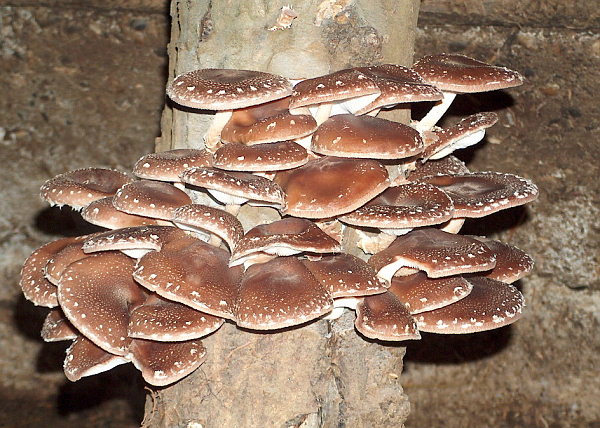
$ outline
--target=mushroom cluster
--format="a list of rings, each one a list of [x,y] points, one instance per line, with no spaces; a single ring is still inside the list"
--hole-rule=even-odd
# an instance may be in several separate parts
[[[67,378],[74,381],[131,361],[150,385],[166,385],[181,379],[201,365],[207,353],[201,341],[227,321],[251,330],[272,330],[297,326],[318,318],[335,319],[348,307],[356,313],[355,329],[368,338],[396,341],[420,338],[420,331],[447,334],[476,332],[501,327],[519,319],[524,303],[522,294],[512,284],[532,269],[533,259],[516,247],[484,237],[458,234],[466,218],[481,217],[534,200],[538,190],[529,180],[507,173],[471,172],[451,152],[478,142],[498,119],[494,113],[477,113],[446,129],[434,126],[451,99],[458,93],[494,90],[519,85],[523,81],[518,73],[458,55],[428,55],[410,68],[390,64],[353,68],[298,82],[267,73],[244,70],[201,69],[180,75],[168,86],[167,95],[178,105],[217,112],[202,147],[147,154],[135,164],[132,175],[101,168],[80,169],[56,176],[42,186],[41,197],[52,205],[66,205],[80,212],[84,220],[108,230],[89,235],[59,239],[40,247],[25,261],[20,282],[25,297],[35,304],[51,308],[41,331],[45,341],[72,340],[63,366]],[[376,117],[380,109],[420,101],[438,102],[423,120],[406,125]]]

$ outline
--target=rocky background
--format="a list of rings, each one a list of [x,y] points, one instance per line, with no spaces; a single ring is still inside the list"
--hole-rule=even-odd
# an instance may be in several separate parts
[[[421,5],[416,58],[431,52],[457,52],[521,71],[528,78],[524,86],[506,92],[459,97],[446,123],[477,111],[492,110],[500,114],[500,122],[489,131],[486,143],[459,155],[474,169],[512,172],[533,179],[540,188],[540,199],[525,209],[516,209],[467,224],[469,232],[494,235],[528,250],[536,259],[536,270],[519,284],[529,302],[525,317],[514,326],[489,333],[451,337],[424,334],[422,341],[408,344],[404,373],[399,378],[413,405],[408,427],[525,427],[600,426],[600,380],[597,363],[600,352],[600,179],[600,105],[596,99],[600,89],[600,14],[592,2],[489,0],[426,1]],[[130,365],[74,383],[68,382],[60,370],[66,344],[43,344],[38,332],[46,312],[22,299],[17,283],[21,263],[33,249],[58,236],[80,232],[81,222],[67,210],[50,209],[37,198],[38,188],[45,179],[66,170],[93,165],[129,169],[138,157],[154,148],[164,96],[168,26],[167,5],[163,0],[109,1],[50,0],[46,1],[0,0],[0,178],[3,185],[0,189],[0,426],[21,427],[42,426],[136,427],[143,416],[144,392],[140,377]]]

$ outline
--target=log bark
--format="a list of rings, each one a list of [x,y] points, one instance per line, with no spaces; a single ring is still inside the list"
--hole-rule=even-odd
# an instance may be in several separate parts
[[[405,347],[369,341],[358,335],[353,327],[354,315],[353,311],[334,321],[319,320],[303,327],[268,333],[243,331],[228,323],[203,341],[208,351],[207,360],[198,370],[178,383],[162,389],[153,388],[147,400],[144,427],[334,427],[402,427],[409,411],[409,402],[399,383]],[[411,64],[419,2],[415,0],[313,0],[300,2],[293,6],[298,15],[289,29],[271,30],[284,3],[265,0],[173,0],[171,7],[172,23],[168,76],[169,81],[180,73],[199,68],[237,68],[267,71],[290,77],[312,77],[348,67],[384,63]],[[162,137],[157,140],[156,151],[202,146],[202,138],[212,118],[212,112],[185,111],[167,105],[162,118]],[[405,121],[408,117],[406,111],[397,110],[386,117]]]

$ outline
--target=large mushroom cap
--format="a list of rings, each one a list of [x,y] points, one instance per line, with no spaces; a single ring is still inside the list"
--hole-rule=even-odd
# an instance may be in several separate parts
[[[40,189],[40,197],[52,205],[67,205],[79,210],[90,203],[98,199],[114,195],[117,190],[122,186],[131,181],[129,177],[123,172],[101,168],[85,168],[71,171],[61,174],[45,182]]]
[[[283,328],[307,322],[331,311],[333,307],[332,297],[327,289],[320,284],[301,261],[294,257],[278,257],[267,262],[251,265],[246,271],[241,282],[236,303],[236,323],[241,327],[259,330],[266,330]]]
[[[127,355],[129,345],[131,340],[128,336],[129,315],[131,310],[146,300],[146,294],[140,286],[133,281],[133,274],[135,262],[130,258],[118,252],[101,252],[71,264],[65,271],[58,286],[58,297],[60,305],[70,322],[85,336],[107,352],[123,356]]]
[[[139,181],[130,183],[120,188],[113,198],[113,204],[117,209],[127,213],[159,219],[170,220],[173,216],[174,211],[181,206],[193,203],[186,193],[169,183],[147,180],[141,180]]]
[[[427,332],[449,334],[471,333],[498,328],[510,324],[520,318],[524,302],[523,296],[514,286],[488,278],[472,277],[467,280],[474,286],[468,296],[450,305],[434,310],[415,315],[419,330]]]
[[[371,116],[355,116],[351,114],[343,114],[330,117],[313,133],[311,150],[320,154],[344,157],[380,159],[399,159],[413,156],[423,151],[423,144],[420,134],[414,129],[406,125]]]
[[[460,235],[451,234],[434,228],[422,228],[396,238],[388,248],[372,256],[369,260],[369,264],[377,270],[379,276],[390,281],[393,275],[402,267],[414,268],[425,271],[428,277],[435,278],[466,273],[489,270],[495,266],[495,253],[478,240]]]
[[[341,250],[340,243],[325,233],[310,220],[297,218],[286,218],[267,224],[259,225],[248,231],[236,246],[231,258],[230,264],[239,264],[238,260],[252,253],[261,252],[282,256],[297,254],[302,252],[317,253],[328,253],[337,252]]]
[[[212,154],[206,150],[192,149],[176,149],[158,153],[150,153],[140,158],[136,163],[133,169],[134,175],[141,178],[146,179],[175,182],[179,182],[179,176],[185,169],[196,166],[203,167],[211,166],[212,162]]]
[[[444,191],[453,200],[455,217],[483,217],[498,211],[527,203],[536,199],[538,195],[538,189],[530,180],[511,174],[492,172],[477,172],[452,175],[439,175],[421,179],[421,181],[434,185]]]
[[[313,160],[302,166],[293,170],[278,172],[274,181],[282,187],[285,192],[287,200],[287,209],[285,213],[294,216],[309,218],[326,218],[335,216],[355,210],[380,193],[389,185],[388,173],[384,166],[375,160],[365,159],[352,159],[338,158],[326,156],[322,158]]]
[[[413,69],[418,72],[425,81],[444,91],[463,93],[482,92],[507,88],[522,85],[523,77],[517,72],[504,67],[493,66],[469,57],[458,54],[438,54],[423,57],[413,65]]]
[[[357,226],[372,227],[383,229],[401,229],[405,231],[411,228],[440,224],[452,218],[453,204],[449,197],[442,191],[434,186],[423,183],[410,183],[389,188],[360,208],[340,218],[343,222]]]
[[[242,108],[271,101],[285,97],[292,93],[291,83],[283,77],[263,72],[247,70],[217,69],[203,69],[188,72],[177,76],[167,89],[167,94],[172,100],[181,105],[198,109],[219,110],[229,110]]]

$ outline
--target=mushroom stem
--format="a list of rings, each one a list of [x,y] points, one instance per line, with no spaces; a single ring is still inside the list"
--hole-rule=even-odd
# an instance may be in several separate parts
[[[333,320],[337,319],[342,316],[343,312],[344,312],[345,308],[356,310],[357,305],[359,301],[356,297],[346,297],[342,298],[338,298],[333,300],[334,306],[333,310],[323,317],[323,319],[328,320]]]
[[[436,103],[428,113],[416,124],[416,128],[421,134],[425,131],[430,130],[435,125],[448,109],[456,96],[457,93],[443,92],[443,98],[440,102]]]
[[[219,144],[221,140],[220,136],[223,129],[226,124],[230,119],[232,115],[233,111],[231,110],[225,110],[221,111],[217,111],[209,128],[206,133],[204,137],[204,144],[207,150],[213,152],[217,149]]]
[[[227,204],[224,209],[227,212],[235,216],[239,213],[241,206],[242,205],[236,204]]]
[[[381,108],[377,108],[375,109],[370,111],[366,113],[367,115],[372,117],[376,117],[377,115],[381,110]]]
[[[314,115],[315,120],[317,124],[318,125],[320,125],[324,122],[330,117],[332,109],[332,103],[320,103]]]
[[[454,218],[450,220],[444,225],[444,226],[439,229],[443,231],[450,233],[455,234],[459,232],[463,225],[465,221],[465,218]]]

